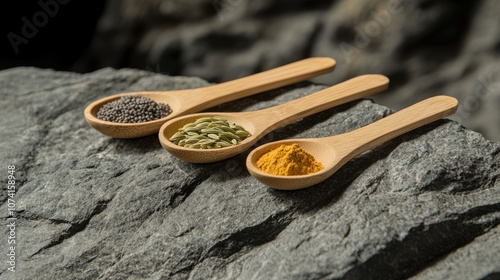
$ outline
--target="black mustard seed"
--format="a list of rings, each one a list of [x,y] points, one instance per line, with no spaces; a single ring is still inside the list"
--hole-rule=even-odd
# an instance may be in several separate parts
[[[158,103],[148,97],[129,95],[131,96],[124,96],[117,100],[104,104],[99,110],[97,114],[97,118],[106,121],[124,123],[134,123],[151,121],[165,117],[172,112],[168,104]]]

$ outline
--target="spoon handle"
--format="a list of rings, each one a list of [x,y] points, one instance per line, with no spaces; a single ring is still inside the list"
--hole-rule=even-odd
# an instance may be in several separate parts
[[[201,103],[197,110],[204,110],[220,104],[235,100],[258,93],[281,87],[331,72],[337,63],[334,59],[325,57],[312,57],[259,73],[231,81],[218,84],[205,88],[198,94],[193,96],[193,102]]]
[[[254,112],[250,112],[254,117],[254,121],[256,125],[261,127],[262,130],[268,132],[299,119],[306,117],[330,108],[356,100],[382,91],[388,88],[389,79],[382,75],[372,74],[359,76],[320,91],[286,103]]]
[[[422,101],[404,109],[373,123],[353,131],[340,135],[326,138],[328,144],[335,147],[335,150],[348,157],[348,160],[353,157],[394,138],[424,125],[435,121],[450,115],[456,112],[458,106],[458,102],[455,98],[447,96],[435,96]]]

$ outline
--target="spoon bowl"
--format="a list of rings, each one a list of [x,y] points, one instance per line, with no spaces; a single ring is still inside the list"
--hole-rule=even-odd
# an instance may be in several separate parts
[[[178,96],[185,93],[182,91],[170,91],[168,92],[137,92],[117,94],[104,98],[98,100],[88,105],[84,112],[86,120],[94,129],[106,135],[116,138],[135,138],[154,134],[161,126],[165,121],[174,117],[182,114],[182,103],[183,99]],[[153,99],[155,102],[160,103],[168,104],[173,113],[163,118],[141,123],[120,123],[107,121],[97,118],[97,114],[101,107],[106,104],[127,95],[142,96]]]
[[[348,133],[322,138],[292,139],[273,142],[261,146],[251,151],[247,158],[246,165],[251,175],[264,184],[272,188],[284,190],[293,190],[305,188],[318,184],[331,176],[346,163],[354,157],[370,149],[407,132],[450,115],[457,111],[458,101],[454,98],[446,96],[437,96],[425,100],[411,106],[371,124]],[[314,157],[316,161],[321,162],[325,168],[315,173],[305,175],[283,176],[269,174],[259,169],[256,164],[259,158],[264,154],[284,144],[292,144],[297,143],[301,148]]]
[[[199,112],[214,106],[262,92],[309,79],[333,71],[336,63],[332,58],[315,57],[299,61],[270,70],[235,80],[202,88],[172,91],[157,91],[122,93],[103,98],[89,104],[84,111],[85,120],[96,130],[106,135],[116,138],[135,138],[157,133],[161,126],[168,120],[187,114]],[[156,102],[168,104],[172,112],[164,118],[146,122],[134,123],[122,123],[105,121],[97,118],[97,111],[105,104],[127,95],[145,96],[152,99]]]
[[[252,121],[249,120],[247,112],[238,112],[236,113],[204,113],[192,114],[180,117],[165,123],[160,130],[159,136],[160,142],[167,151],[176,157],[189,162],[198,163],[205,163],[214,162],[229,158],[238,154],[248,149],[261,138],[259,131]],[[169,140],[178,130],[180,128],[189,123],[191,123],[202,117],[222,117],[233,123],[240,125],[246,129],[251,135],[236,145],[230,147],[211,149],[198,149],[182,147],[175,144]]]
[[[293,190],[315,185],[325,180],[334,174],[339,169],[336,168],[338,157],[335,149],[315,138],[306,139],[284,140],[265,144],[252,151],[247,158],[247,168],[251,174],[262,183],[276,189],[289,190]],[[321,170],[313,174],[288,176],[282,176],[270,174],[263,171],[256,167],[258,159],[264,154],[277,148],[281,145],[286,145],[297,144],[304,150],[313,156],[317,162],[322,163],[324,168]]]
[[[236,155],[248,149],[264,136],[277,128],[297,120],[333,107],[385,90],[388,86],[389,81],[388,78],[382,75],[363,75],[301,98],[292,101],[287,103],[257,111],[245,112],[217,113],[219,112],[191,114],[168,121],[160,127],[159,136],[160,143],[167,151],[176,157],[185,161],[196,163],[206,163],[220,161]],[[246,129],[251,135],[236,145],[229,147],[213,149],[198,149],[182,147],[175,144],[169,140],[181,127],[202,117],[215,117],[217,116],[224,117],[229,121],[239,125]]]

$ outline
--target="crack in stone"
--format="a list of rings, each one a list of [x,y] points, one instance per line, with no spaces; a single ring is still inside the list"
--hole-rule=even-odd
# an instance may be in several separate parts
[[[474,208],[464,213],[455,215],[450,219],[431,225],[421,225],[410,230],[408,235],[401,241],[393,241],[386,246],[386,248],[362,263],[358,264],[342,276],[342,279],[396,279],[407,278],[414,275],[427,267],[432,265],[439,259],[451,252],[471,242],[477,237],[483,234],[500,223],[500,215],[488,216],[488,214],[500,214],[500,204],[493,204]],[[478,222],[479,219],[490,217],[487,221]],[[425,243],[425,247],[421,245]]]
[[[273,241],[293,220],[290,210],[285,212],[277,213],[268,217],[266,220],[256,225],[243,228],[231,234],[224,239],[219,241],[209,248],[207,252],[201,257],[204,259],[210,257],[226,258],[240,251],[246,247],[255,247]]]
[[[493,272],[487,275],[483,278],[480,280],[496,280],[500,279],[500,271],[497,271]]]
[[[16,188],[18,192],[24,184],[25,185],[28,180],[28,178],[31,174],[31,171],[34,166],[33,162],[34,163],[38,157],[39,153],[40,153],[39,148],[42,146],[32,145],[31,144],[32,148],[23,156],[20,164],[22,169],[16,172],[24,172],[24,178],[18,180]],[[49,125],[43,125],[40,133],[37,133],[37,142],[41,143],[45,143],[45,139],[46,139],[49,133],[49,128],[48,130]],[[16,175],[16,179],[18,178]]]
[[[192,263],[175,270],[168,274],[170,277],[175,276],[185,278],[193,272],[197,266],[203,263],[203,261],[209,258],[217,258],[224,262],[230,263],[235,260],[232,257],[246,249],[250,249],[271,242],[276,239],[279,234],[293,221],[293,212],[290,208],[289,210],[274,214],[258,224],[240,229],[234,233],[230,233],[228,236],[212,245],[205,253],[201,252],[194,254],[198,257]]]
[[[189,196],[196,188],[198,186],[201,184],[211,176],[207,173],[203,173],[193,179],[182,185],[179,192],[174,194],[170,199],[169,205],[173,208],[175,208],[184,202]]]
[[[92,213],[86,219],[82,221],[77,223],[73,223],[62,220],[54,219],[48,219],[51,221],[57,223],[69,223],[71,224],[70,228],[63,232],[59,237],[37,251],[28,257],[28,259],[40,253],[45,250],[55,246],[62,243],[73,236],[82,231],[86,228],[92,218],[102,212],[106,209],[108,204],[112,200],[102,201],[98,202]]]

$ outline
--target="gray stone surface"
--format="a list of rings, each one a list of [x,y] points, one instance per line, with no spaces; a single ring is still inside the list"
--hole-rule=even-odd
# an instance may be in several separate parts
[[[418,279],[493,279],[500,274],[499,226],[500,222],[500,145],[450,120],[439,121],[397,138],[354,159],[325,182],[308,189],[290,192],[268,189],[249,175],[243,164],[248,152],[221,162],[207,165],[186,163],[174,158],[162,149],[155,135],[127,140],[109,138],[91,129],[83,117],[83,108],[93,100],[116,93],[129,91],[179,89],[206,86],[207,82],[197,78],[166,76],[145,71],[104,69],[84,75],[29,68],[16,68],[0,71],[0,123],[2,128],[0,153],[6,175],[6,164],[15,164],[18,184],[17,196],[17,272],[13,275],[5,266],[7,209],[5,186],[0,195],[2,265],[0,279],[397,279],[411,277]],[[259,143],[291,137],[320,137],[349,131],[391,114],[390,110],[369,100],[363,100],[326,111],[275,131],[263,139]],[[279,104],[322,89],[319,85],[302,83],[223,105],[213,109],[222,111],[253,110]]]

